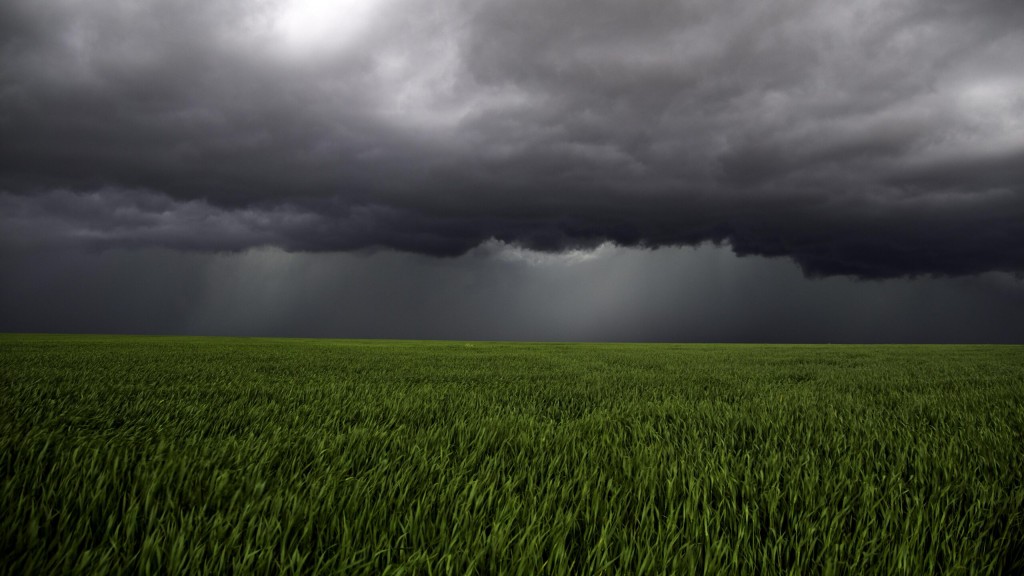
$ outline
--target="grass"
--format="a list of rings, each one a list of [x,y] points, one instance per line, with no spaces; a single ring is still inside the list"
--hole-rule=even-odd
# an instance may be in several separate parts
[[[5,574],[204,574],[224,573],[353,574],[862,574],[994,574],[1024,572],[1024,347],[1002,346],[835,346],[544,344],[17,335],[0,335],[0,564]]]

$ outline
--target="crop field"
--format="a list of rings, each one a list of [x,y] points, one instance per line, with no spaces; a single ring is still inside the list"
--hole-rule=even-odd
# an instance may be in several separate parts
[[[1024,346],[920,346],[557,344],[24,335],[0,335],[0,570],[6,574],[959,574],[1024,573]]]

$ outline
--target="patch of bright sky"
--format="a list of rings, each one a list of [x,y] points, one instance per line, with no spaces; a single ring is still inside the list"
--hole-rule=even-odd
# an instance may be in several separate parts
[[[377,10],[383,4],[378,0],[289,0],[279,6],[274,18],[273,28],[286,51],[297,57],[301,57],[348,48],[357,41],[370,25]]]
[[[1024,137],[1024,78],[1014,77],[996,77],[981,79],[966,83],[956,94],[956,103],[960,113],[976,127],[985,131],[988,136],[997,136],[1013,138],[1020,142]]]
[[[526,264],[532,266],[556,266],[571,265],[609,257],[624,250],[607,241],[592,249],[574,249],[558,253],[540,252],[492,239],[477,248],[476,252],[490,256],[501,261]]]

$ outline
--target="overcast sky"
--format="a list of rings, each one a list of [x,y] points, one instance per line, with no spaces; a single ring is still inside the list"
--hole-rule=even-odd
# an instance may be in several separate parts
[[[473,0],[3,0],[0,14],[0,330],[559,340],[842,341],[1024,341],[1024,3],[1019,0]]]

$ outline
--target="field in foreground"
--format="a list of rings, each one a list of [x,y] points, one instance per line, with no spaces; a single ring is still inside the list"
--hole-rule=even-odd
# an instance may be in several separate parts
[[[302,574],[773,573],[998,574],[1024,570],[1024,346],[920,346],[611,345],[0,335],[0,570],[8,574],[285,573]]]

